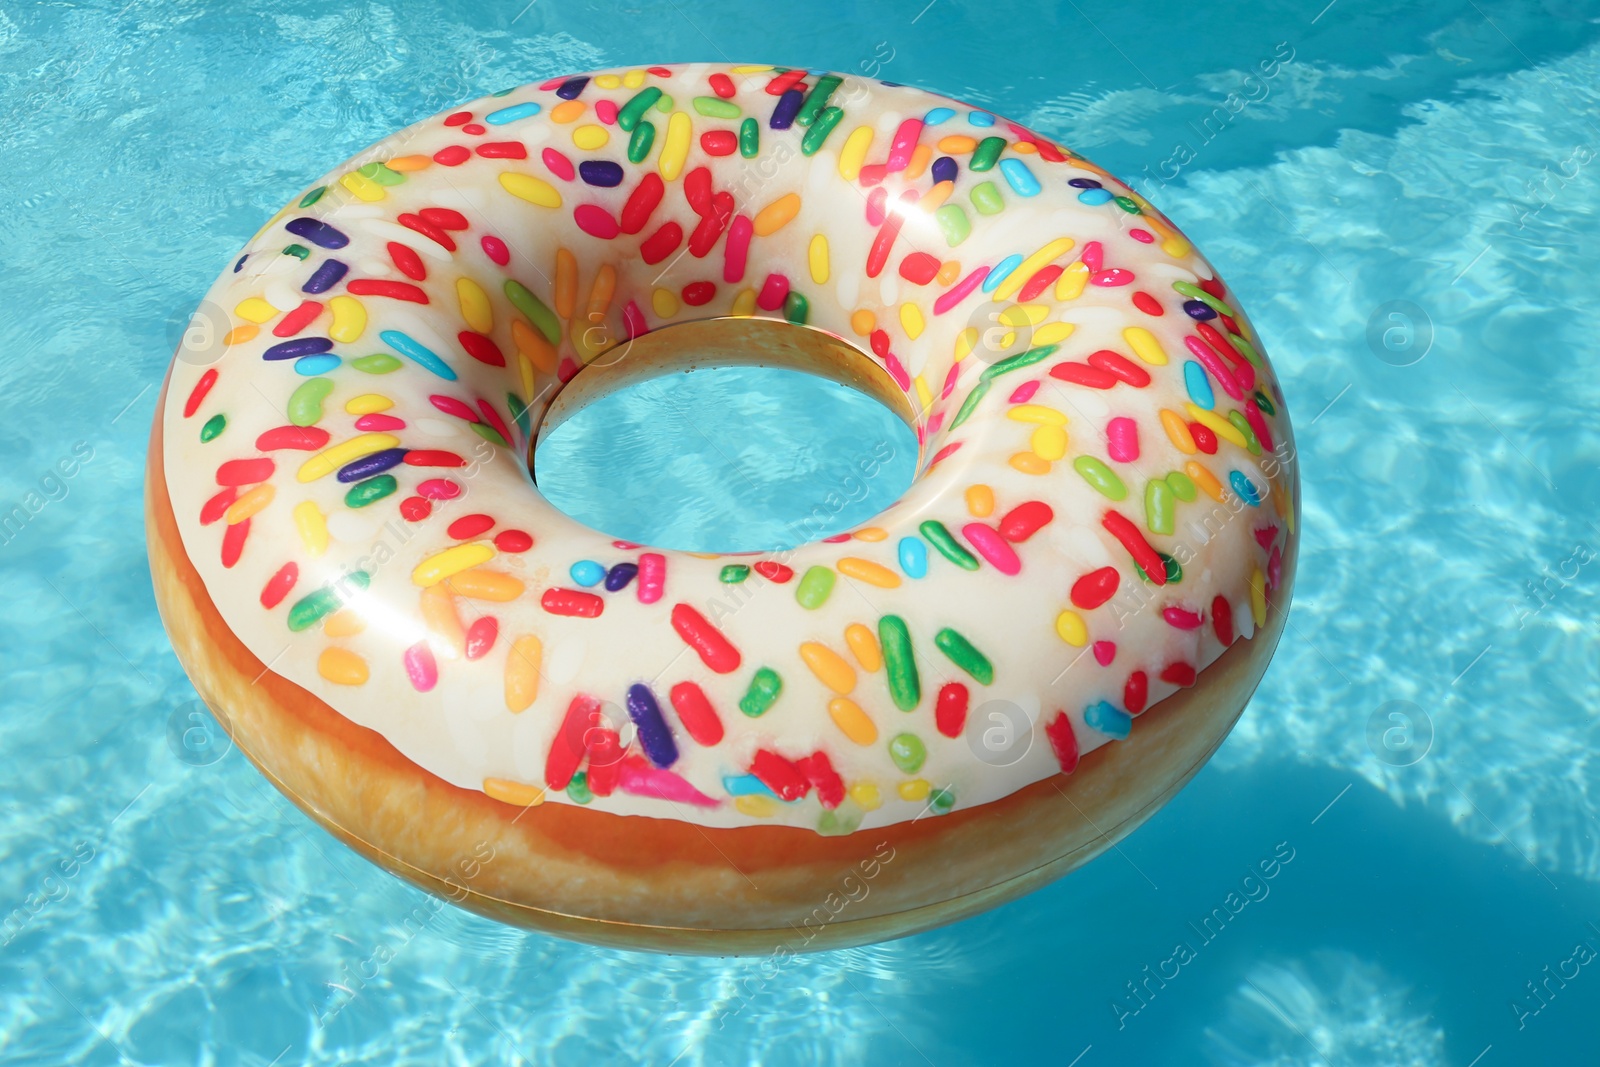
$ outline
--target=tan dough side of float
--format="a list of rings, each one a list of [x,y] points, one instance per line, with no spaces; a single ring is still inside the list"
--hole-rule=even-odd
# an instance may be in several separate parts
[[[181,663],[243,752],[298,807],[368,859],[427,890],[494,919],[602,945],[702,954],[754,954],[839,948],[910,934],[965,917],[1033,890],[1083,864],[1135,829],[1196,773],[1225,737],[1262,677],[1285,622],[1278,604],[1252,640],[1238,640],[1188,688],[1141,714],[1132,738],[1089,752],[1073,775],[1047,778],[992,804],[846,836],[825,837],[792,827],[705,828],[674,820],[628,817],[562,804],[520,809],[450,784],[412,764],[378,734],[351,722],[259,661],[224,624],[181,544],[163,475],[160,419],[152,432],[146,479],[147,537],[156,599]],[[1291,590],[1298,540],[1292,536],[1282,564],[1282,590]]]

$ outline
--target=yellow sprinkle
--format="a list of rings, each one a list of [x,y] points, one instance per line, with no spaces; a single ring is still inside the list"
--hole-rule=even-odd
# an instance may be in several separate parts
[[[1031,304],[1027,305],[1011,305],[1001,311],[995,319],[999,324],[1015,328],[1037,325],[1046,318],[1050,310],[1048,305]]]
[[[974,326],[969,326],[958,335],[955,343],[954,360],[958,363],[973,351],[979,338],[979,329]]]
[[[1185,256],[1190,252],[1190,247],[1186,241],[1174,235],[1163,240],[1160,246],[1163,252],[1176,260]]]
[[[902,584],[900,576],[883,566],[871,561],[855,557],[844,557],[837,560],[836,567],[839,573],[879,588],[897,588]]]
[[[737,317],[750,317],[754,315],[756,308],[757,293],[754,289],[746,288],[739,291],[730,308],[730,315]]]
[[[925,412],[933,405],[933,396],[923,375],[918,374],[913,381],[918,400],[919,410]]]
[[[259,332],[259,327],[253,324],[242,324],[229,331],[223,340],[225,347],[245,343],[254,338]]]
[[[968,487],[964,495],[969,514],[974,517],[981,518],[987,517],[993,513],[995,505],[995,498],[991,487],[985,484],[975,484]]]
[[[356,172],[350,172],[341,177],[338,183],[359,199],[366,202],[376,202],[385,199],[386,193],[383,187],[375,182]]]
[[[355,397],[345,403],[345,409],[347,413],[358,416],[385,411],[392,407],[393,403],[391,399],[380,394],[370,393]]]
[[[544,374],[554,374],[558,366],[558,357],[555,350],[541,332],[534,329],[520,318],[513,318],[511,326],[513,341],[520,353]],[[529,394],[533,392],[530,382],[527,386]]]
[[[542,660],[542,640],[535,635],[524,635],[513,642],[507,657],[504,682],[504,696],[508,710],[515,713],[526,710],[537,698]]]
[[[491,798],[518,807],[534,807],[542,804],[546,796],[543,788],[506,779],[491,777],[486,777],[483,781],[482,788],[484,793]]]
[[[926,800],[931,792],[931,785],[926,779],[918,778],[902,782],[897,787],[897,793],[904,800],[916,802]]]
[[[1123,330],[1123,336],[1135,353],[1147,364],[1160,366],[1168,364],[1168,356],[1156,338],[1147,330],[1141,327],[1128,327]]]
[[[426,155],[409,155],[393,158],[384,165],[389,169],[398,173],[407,173],[423,170],[432,165],[432,159]]]
[[[799,647],[799,654],[809,669],[825,686],[842,695],[847,695],[854,689],[857,679],[855,671],[839,654],[819,642],[804,642]]]
[[[341,343],[353,343],[359,339],[367,326],[367,313],[361,302],[352,296],[341,294],[331,298],[328,305],[333,319],[328,331],[330,338]]]
[[[740,813],[753,818],[769,818],[776,814],[779,802],[775,798],[757,794],[749,794],[735,797],[734,806]]]
[[[489,546],[475,541],[457,545],[431,556],[419,563],[412,573],[412,579],[415,584],[425,588],[433,586],[464,571],[487,562],[495,556],[495,550]]]
[[[755,236],[768,236],[778,231],[796,216],[801,206],[801,199],[798,194],[788,193],[764,207],[754,216],[752,223]]]
[[[900,312],[901,325],[910,339],[914,340],[920,336],[923,331],[925,323],[921,312],[917,305],[908,302],[901,305]]]
[[[676,315],[680,307],[678,297],[670,290],[663,288],[656,288],[652,294],[652,308],[657,316],[664,319],[670,319]]]
[[[869,673],[873,673],[880,669],[883,663],[881,651],[875,635],[871,629],[861,623],[853,623],[845,629],[845,641],[860,666]]]
[[[275,494],[275,488],[269,483],[263,482],[239,497],[225,510],[224,519],[227,525],[234,525],[250,518],[266,507],[272,500]]]
[[[819,284],[827,283],[829,276],[829,249],[827,237],[823,234],[819,233],[814,235],[808,247],[808,263],[811,277],[814,283]]]
[[[830,716],[835,724],[848,739],[861,746],[870,746],[877,740],[878,732],[874,723],[855,702],[844,697],[839,697],[829,701],[828,708]]]
[[[1210,429],[1220,438],[1243,448],[1247,447],[1246,438],[1232,423],[1211,411],[1201,408],[1191,402],[1185,404],[1185,408],[1193,419]]]
[[[303,483],[314,481],[334,472],[351,461],[373,453],[399,445],[399,439],[389,434],[369,433],[362,434],[330,447],[315,455],[303,463],[297,473],[298,480]]]
[[[1018,404],[1007,409],[1007,417],[1015,421],[1045,425],[1063,426],[1067,424],[1067,416],[1058,410],[1047,406],[1035,404]]]
[[[1088,633],[1086,623],[1077,612],[1068,609],[1062,611],[1057,617],[1055,624],[1056,631],[1063,641],[1075,647],[1082,647],[1088,643]]]
[[[261,324],[271,320],[279,313],[276,307],[261,297],[250,297],[240,302],[235,308],[235,314],[252,323]]]
[[[1052,464],[1033,452],[1020,452],[1012,455],[1009,459],[1009,464],[1015,469],[1023,473],[1033,475],[1043,475],[1049,473]]]
[[[907,180],[916,180],[925,170],[932,158],[932,147],[926,144],[917,144],[901,176]]]
[[[1072,335],[1076,327],[1073,323],[1058,322],[1042,325],[1033,333],[1032,344],[1036,347],[1060,342]]]
[[[307,500],[297,504],[292,513],[297,531],[308,554],[314,557],[319,556],[326,550],[329,537],[323,513],[313,501]]]
[[[336,638],[353,636],[366,630],[366,622],[354,608],[345,607],[327,616],[322,627],[325,637]]]
[[[573,122],[585,112],[586,106],[582,100],[570,100],[557,105],[550,112],[550,120],[555,123],[562,124]]]
[[[594,79],[594,83],[598,88],[605,89],[614,89],[621,86],[622,81],[619,76],[612,74],[597,75]]]
[[[1168,409],[1161,409],[1159,416],[1163,427],[1169,439],[1175,447],[1185,454],[1196,454],[1198,450],[1189,427],[1177,413]]]
[[[859,336],[867,336],[876,328],[876,316],[871,310],[860,309],[852,313],[850,322],[852,331]]]
[[[853,131],[846,140],[841,150],[838,163],[838,174],[847,181],[855,181],[858,177],[874,135],[873,129],[868,126],[860,126]]]
[[[529,356],[519,351],[517,364],[521,381],[523,385],[525,397],[534,395],[534,368]]]
[[[1079,260],[1069,265],[1058,278],[1054,292],[1055,300],[1062,301],[1076,299],[1083,291],[1090,273],[1088,267]]]
[[[880,807],[882,802],[881,794],[878,786],[869,780],[851,784],[847,791],[850,798],[864,811],[873,811]]]
[[[1215,501],[1222,502],[1225,495],[1222,485],[1216,477],[1202,464],[1196,461],[1188,461],[1185,465],[1185,473],[1209,496]]]
[[[658,158],[658,170],[665,181],[675,181],[682,169],[689,150],[692,130],[692,123],[686,112],[676,111],[669,117],[664,143]]]
[[[1066,453],[1068,444],[1068,435],[1060,425],[1039,425],[1030,437],[1030,447],[1035,454],[1046,460],[1055,461],[1063,459]]]
[[[1267,608],[1265,590],[1265,576],[1259,568],[1253,568],[1250,578],[1251,612],[1256,626],[1261,627],[1266,622]]]
[[[513,172],[502,172],[499,176],[499,182],[506,191],[523,200],[542,207],[555,208],[562,206],[562,199],[559,192],[549,183],[532,175]]]
[[[523,582],[511,575],[501,572],[479,569],[470,569],[445,580],[453,594],[473,599],[501,602],[509,602],[523,594],[525,587]]]
[[[992,297],[993,301],[998,302],[1009,299],[1039,270],[1074,247],[1075,243],[1072,238],[1062,237],[1051,241],[1026,258],[1019,266],[1006,277],[996,289]]]
[[[447,586],[438,584],[423,589],[420,598],[422,616],[427,629],[437,640],[431,643],[435,650],[443,659],[459,659],[464,653],[465,631]]]
[[[327,681],[337,684],[354,686],[364,684],[369,678],[368,666],[365,660],[354,652],[339,647],[331,646],[321,652],[318,661],[318,672]]]
[[[973,137],[962,135],[952,135],[941,138],[937,143],[938,150],[942,153],[952,155],[969,153],[975,150],[978,142]]]
[[[883,527],[865,527],[856,531],[853,535],[855,539],[868,542],[880,542],[887,539],[889,533]]]
[[[622,83],[624,87],[631,88],[638,88],[643,85],[646,79],[646,71],[639,69],[635,69],[625,73]]]
[[[594,151],[604,147],[609,139],[609,132],[601,125],[587,124],[573,129],[572,139],[575,146],[581,150]]]
[[[493,327],[492,309],[487,295],[480,285],[470,278],[463,276],[457,280],[456,286],[458,302],[462,318],[471,329],[479,333],[486,334],[490,333]]]
[[[729,73],[742,75],[758,73],[773,70],[773,67],[769,65],[741,65],[729,68]]]
[[[577,265],[575,257],[569,249],[563,247],[557,249],[556,258],[554,297],[554,309],[558,317],[564,320],[571,318],[576,308],[577,290]]]

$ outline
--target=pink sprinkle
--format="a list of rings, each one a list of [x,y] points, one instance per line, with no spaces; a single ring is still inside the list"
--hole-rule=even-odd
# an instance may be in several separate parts
[[[1109,666],[1114,660],[1116,653],[1116,646],[1114,642],[1103,640],[1094,642],[1093,653],[1096,660],[1101,666]]]
[[[508,264],[510,256],[508,246],[500,238],[490,235],[486,235],[481,238],[481,245],[486,255],[495,263],[500,266],[504,266]]]
[[[1245,416],[1263,449],[1268,452],[1275,451],[1273,437],[1255,400],[1251,399],[1245,405]]]
[[[1098,241],[1091,241],[1086,244],[1080,257],[1085,266],[1092,272],[1099,272],[1103,266],[1103,245]]]
[[[943,424],[946,412],[941,411],[934,414],[927,422],[927,433],[930,435],[937,433]]]
[[[1215,352],[1199,338],[1188,334],[1185,338],[1185,344],[1210,374],[1217,380],[1229,397],[1238,400],[1243,399],[1243,392],[1234,376]]]
[[[419,692],[429,692],[438,682],[438,672],[435,657],[427,642],[423,641],[408,648],[403,655],[403,661],[406,673],[413,687]]]
[[[874,164],[861,167],[858,178],[861,185],[868,187],[876,186],[883,181],[888,171],[887,167],[882,164]]]
[[[888,196],[888,190],[880,187],[874,190],[867,198],[865,210],[868,225],[874,227],[880,226],[886,218],[886,204]]]
[[[403,429],[407,426],[403,419],[381,413],[369,413],[358,418],[355,423],[355,428],[367,432],[384,432]]]
[[[572,163],[566,156],[559,151],[551,147],[546,147],[541,154],[541,158],[549,170],[556,176],[565,181],[572,181],[576,173]]]
[[[900,361],[890,352],[884,356],[885,368],[899,387],[903,390],[909,390],[911,386],[910,378]]]
[[[724,270],[723,275],[725,282],[736,283],[742,280],[745,273],[749,246],[753,231],[753,222],[745,215],[741,214],[733,218],[724,247]]]
[[[450,500],[460,495],[461,491],[459,484],[449,479],[438,478],[426,480],[419,484],[417,488],[418,495],[431,500]]]
[[[948,372],[940,394],[940,400],[946,399],[951,395],[958,381],[960,372],[959,364],[952,364]]]
[[[646,552],[640,555],[636,589],[639,602],[645,604],[651,604],[660,600],[663,594],[666,571],[666,559],[662,554]]]
[[[1135,276],[1132,272],[1119,268],[1114,268],[1092,274],[1090,278],[1090,284],[1100,287],[1117,287],[1130,284],[1135,280]]]
[[[983,282],[990,270],[989,266],[980,266],[935,300],[933,307],[935,316],[941,314],[957,305],[969,295]]]
[[[1041,384],[1041,380],[1033,380],[1022,384],[1015,389],[1008,399],[1010,404],[1019,404],[1028,402],[1036,393]]]
[[[1181,630],[1191,630],[1198,629],[1202,623],[1202,619],[1199,614],[1174,606],[1168,606],[1162,609],[1163,618],[1170,625]]]
[[[852,535],[847,532],[829,536],[822,539],[822,543],[833,544],[845,543],[851,539]]]
[[[558,87],[568,79],[568,75],[560,75],[541,83],[537,88],[541,91],[549,91]]]
[[[579,364],[569,356],[562,358],[558,365],[557,371],[558,379],[564,383],[570,380],[577,373],[580,368]]]
[[[465,403],[453,397],[434,394],[429,397],[431,403],[440,411],[458,418],[475,423],[480,421],[476,413]]]
[[[486,400],[480,398],[477,403],[485,419],[496,431],[509,446],[514,438],[509,428],[493,406]]]
[[[909,164],[911,157],[920,137],[923,127],[923,121],[918,118],[910,118],[903,121],[895,133],[886,165],[886,172],[895,172],[905,169]]]
[[[601,99],[595,103],[595,112],[598,119],[605,125],[615,125],[619,109],[614,101],[607,99]]]
[[[593,204],[581,204],[574,208],[573,214],[576,223],[585,233],[603,240],[613,239],[620,233],[620,225],[614,216],[603,208]]]
[[[1277,588],[1281,577],[1281,571],[1282,557],[1279,545],[1274,545],[1269,556],[1267,571],[1267,583],[1269,592]]]
[[[625,339],[632,340],[650,331],[641,311],[633,300],[629,300],[623,308],[622,317]]]
[[[996,530],[985,524],[973,522],[965,525],[962,530],[964,536],[984,559],[1004,574],[1011,576],[1018,574],[1021,568],[1020,560],[1010,545]]]
[[[962,445],[963,441],[955,441],[939,450],[930,462],[929,467],[930,469],[957,451]]]
[[[684,778],[672,771],[650,767],[642,760],[626,759],[621,766],[618,787],[625,793],[703,807],[716,807],[720,802],[703,794]]]
[[[1129,236],[1135,240],[1147,244],[1153,243],[1154,239],[1153,235],[1149,232],[1140,228],[1135,228],[1129,231]]]
[[[786,276],[780,273],[774,273],[768,275],[756,299],[757,306],[763,310],[774,311],[781,308],[790,290],[790,283]]]
[[[1106,429],[1108,452],[1111,458],[1119,462],[1130,463],[1136,461],[1140,455],[1137,424],[1133,419],[1126,417],[1117,417],[1109,421]]]

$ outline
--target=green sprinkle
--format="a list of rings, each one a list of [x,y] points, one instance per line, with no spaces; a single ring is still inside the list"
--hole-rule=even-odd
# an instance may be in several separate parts
[[[988,381],[1018,369],[1026,368],[1047,359],[1056,352],[1059,346],[1055,344],[1051,344],[1028,350],[1000,361],[986,368],[980,375],[980,380]]]
[[[647,158],[653,144],[656,130],[655,126],[647,121],[641,121],[635,128],[630,138],[627,150],[627,156],[630,162],[637,164],[642,162]]]
[[[912,711],[920,701],[920,679],[914,657],[908,628],[904,620],[896,615],[885,615],[880,618],[878,627],[879,635],[891,697],[896,706],[903,711]]]
[[[760,128],[756,118],[745,118],[740,126],[739,135],[739,149],[742,157],[748,159],[756,157],[759,151]]]
[[[706,117],[720,119],[737,119],[742,114],[739,106],[731,101],[714,96],[696,96],[691,102],[695,111]]]
[[[529,408],[515,392],[507,392],[506,397],[508,409],[524,434],[531,437],[531,420],[529,416]]]
[[[956,415],[949,426],[951,430],[956,429],[968,419],[991,388],[991,383],[987,380],[980,380],[979,384],[968,393]]]
[[[1001,213],[1004,209],[1004,202],[996,186],[991,181],[984,181],[973,187],[969,194],[972,204],[981,215],[993,215]]]
[[[1126,498],[1127,492],[1126,487],[1118,475],[1097,458],[1087,455],[1081,455],[1073,461],[1073,467],[1087,483],[1111,501],[1120,501]]]
[[[570,779],[566,789],[567,795],[576,803],[584,806],[593,800],[593,794],[588,785],[586,772],[580,770]]]
[[[644,88],[619,109],[616,121],[619,128],[626,132],[630,132],[645,113],[662,95],[662,91],[656,87],[652,86]]]
[[[1233,310],[1209,293],[1192,283],[1179,280],[1172,283],[1173,289],[1185,297],[1202,301],[1219,314],[1233,317]]]
[[[509,447],[508,443],[500,433],[488,424],[480,422],[469,423],[471,429],[484,439],[493,444],[503,447]]]
[[[891,739],[888,746],[891,757],[896,766],[904,773],[914,774],[922,767],[926,759],[926,748],[919,738],[909,733],[901,733]]]
[[[381,186],[390,187],[397,186],[404,183],[406,179],[404,175],[391,170],[383,162],[374,162],[365,165],[358,169],[357,173]]]
[[[384,474],[360,482],[351,487],[345,496],[345,504],[352,509],[364,507],[394,493],[398,487],[397,480],[392,475]]]
[[[1183,574],[1181,566],[1176,559],[1169,555],[1158,551],[1156,555],[1164,561],[1167,584],[1173,584],[1181,581]],[[1135,563],[1135,569],[1140,578],[1148,582],[1149,578],[1141,566]]]
[[[351,366],[360,371],[370,374],[386,374],[398,369],[402,365],[400,359],[392,354],[380,352],[357,358],[351,362]]]
[[[802,127],[809,127],[823,112],[828,100],[842,83],[842,78],[834,75],[824,75],[819,77],[815,85],[805,98],[793,122]],[[832,109],[838,111],[842,117],[842,110]]]
[[[990,660],[957,631],[947,627],[936,634],[934,643],[953,663],[983,685],[993,684],[994,670]]]
[[[953,809],[955,802],[954,793],[948,789],[941,789],[933,791],[928,804],[934,812],[941,815],[946,814]]]
[[[1240,353],[1259,370],[1263,370],[1264,366],[1260,356],[1249,342],[1242,337],[1235,335],[1230,335],[1229,340]]]
[[[316,187],[305,194],[298,206],[302,208],[308,207],[314,204],[323,196],[327,188],[325,185]]]
[[[1267,416],[1273,416],[1277,413],[1275,406],[1268,396],[1261,390],[1257,390],[1253,396],[1259,407]],[[1237,348],[1239,339],[1235,338],[1234,341]]]
[[[809,312],[809,302],[804,295],[796,291],[791,290],[785,298],[783,306],[783,313],[786,320],[791,323],[799,325],[805,325]]]
[[[807,610],[815,610],[824,604],[830,595],[835,583],[836,575],[830,568],[820,565],[814,565],[807,570],[796,587],[795,595],[798,603]]]
[[[970,235],[971,225],[966,213],[959,205],[945,204],[935,211],[934,217],[949,247],[956,247]]]
[[[977,559],[955,539],[943,523],[936,520],[927,520],[920,524],[919,529],[923,536],[948,560],[965,570],[976,571],[979,565]]]
[[[730,564],[722,567],[719,574],[719,581],[725,584],[735,584],[745,582],[750,572],[750,566],[742,564]]]
[[[1166,477],[1166,482],[1178,500],[1187,503],[1197,499],[1198,492],[1196,484],[1186,473],[1179,471],[1171,471]]]
[[[1137,203],[1130,198],[1125,196],[1117,196],[1112,199],[1118,206],[1127,213],[1137,215],[1143,213]]]
[[[968,169],[973,172],[984,172],[993,168],[1006,145],[1005,139],[997,136],[991,136],[983,139],[976,147],[969,161]]]
[[[511,304],[531,321],[552,345],[559,345],[561,333],[559,321],[553,312],[543,302],[524,286],[513,279],[507,279],[504,284],[504,291]]]
[[[307,247],[298,243],[294,243],[287,246],[282,250],[282,254],[293,256],[303,261],[309,257],[310,251]]]
[[[509,88],[498,91],[491,94],[492,97],[498,98],[506,96],[515,91],[517,85]]]
[[[1144,500],[1146,525],[1153,534],[1173,534],[1175,523],[1175,503],[1173,491],[1165,480],[1153,479],[1146,484]]]
[[[303,597],[292,606],[287,617],[288,628],[293,632],[301,632],[311,627],[342,606],[346,598],[341,586],[347,582],[362,590],[369,588],[370,578],[366,571],[352,571],[340,582],[327,585]]]
[[[674,101],[671,96],[663,93],[656,102],[655,106],[655,110],[662,114],[670,114],[674,105]]]
[[[742,712],[752,718],[761,716],[771,708],[782,692],[782,681],[778,674],[768,667],[761,667],[755,673],[746,693],[738,703]]]
[[[1233,410],[1228,413],[1228,421],[1245,436],[1247,448],[1251,455],[1261,456],[1263,449],[1247,419],[1241,411]]]
[[[222,433],[226,425],[226,416],[221,413],[217,413],[202,426],[199,437],[202,443],[210,442]]]
[[[817,832],[824,836],[839,836],[853,833],[859,826],[865,813],[853,805],[848,811],[824,809],[818,821]]]
[[[802,138],[801,149],[803,155],[809,157],[819,151],[828,137],[845,115],[842,109],[835,107],[827,107],[821,114],[815,123]]]
[[[287,414],[291,423],[301,427],[314,426],[323,416],[323,402],[333,389],[333,380],[323,377],[308,379],[295,389],[287,403]]]

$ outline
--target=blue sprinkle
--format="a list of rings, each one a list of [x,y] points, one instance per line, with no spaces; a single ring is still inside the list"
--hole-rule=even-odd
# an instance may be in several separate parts
[[[234,265],[233,272],[238,273],[242,268],[249,256],[249,252],[241,255]]]
[[[580,96],[589,81],[588,76],[579,76],[568,79],[556,89],[556,95],[563,100],[573,100]]]
[[[317,219],[303,216],[291,220],[285,227],[289,232],[327,249],[337,249],[345,247],[349,242],[349,238],[342,232]]]
[[[1086,205],[1095,206],[1110,202],[1113,198],[1112,194],[1103,188],[1093,188],[1085,190],[1079,194],[1078,199]]]
[[[1101,183],[1096,180],[1087,178],[1074,178],[1068,180],[1068,185],[1075,188],[1082,189],[1093,189],[1102,188]]]
[[[725,776],[722,780],[723,787],[728,794],[734,796],[757,795],[763,795],[777,798],[777,794],[762,782],[755,775],[746,774],[737,776]]]
[[[1193,360],[1184,362],[1184,380],[1191,400],[1198,406],[1207,410],[1213,410],[1215,406],[1215,398],[1204,368]]]
[[[302,287],[303,292],[314,294],[322,293],[336,285],[348,272],[348,266],[340,261],[328,257],[312,274]]]
[[[439,356],[404,333],[396,330],[389,330],[380,332],[380,339],[398,352],[445,380],[452,381],[457,379],[456,373]]]
[[[955,116],[956,112],[952,109],[944,107],[938,107],[927,112],[923,121],[925,126],[937,126],[949,120]]]
[[[300,358],[295,363],[294,368],[297,374],[307,377],[314,377],[337,368],[342,362],[339,356],[328,354],[319,354]]]
[[[354,460],[338,470],[336,480],[341,483],[354,483],[384,472],[400,464],[403,460],[407,450],[403,448],[392,448],[378,451]]]
[[[263,352],[262,359],[270,361],[296,359],[306,356],[312,356],[331,351],[334,346],[332,339],[319,337],[305,337],[286,341],[273,345]]]
[[[605,568],[596,561],[588,560],[580,560],[572,565],[569,570],[569,574],[575,583],[582,587],[587,588],[594,586],[603,580],[606,574]]]
[[[1184,311],[1192,318],[1199,321],[1206,321],[1217,317],[1217,312],[1203,301],[1190,299],[1184,302],[1183,307]]]
[[[957,178],[959,171],[959,164],[950,156],[940,156],[932,165],[932,173],[933,179],[936,184],[943,181],[953,181]]]
[[[903,572],[911,578],[918,579],[925,577],[927,573],[927,550],[923,540],[914,536],[908,536],[901,539],[898,545],[898,561]]]
[[[536,115],[541,111],[541,105],[536,102],[525,102],[497,110],[485,116],[485,122],[491,125],[501,125]]]
[[[1013,254],[1000,262],[985,278],[981,284],[981,292],[988,293],[993,291],[1023,262],[1023,256],[1019,254]]]
[[[993,115],[979,111],[971,111],[968,115],[968,120],[970,125],[981,127],[991,127],[995,124],[995,119]]]
[[[792,88],[784,92],[775,106],[769,122],[770,128],[775,130],[786,129],[791,127],[804,99],[804,95],[798,88]]]
[[[1229,475],[1230,484],[1236,493],[1252,507],[1258,507],[1261,501],[1260,494],[1246,476],[1237,470],[1232,470]]]
[[[617,162],[602,160],[585,160],[579,163],[579,174],[583,181],[592,186],[608,188],[615,187],[621,184],[624,174],[623,168]]]
[[[1127,738],[1131,732],[1132,716],[1103,700],[1086,708],[1084,719],[1087,725],[1096,730],[1119,740]]]
[[[1030,197],[1037,195],[1041,191],[1041,186],[1031,171],[1020,159],[1007,158],[1000,161],[999,167],[1008,184],[1019,196]]]
[[[643,684],[634,684],[627,690],[626,705],[630,717],[637,728],[637,738],[647,758],[658,768],[667,768],[677,761],[679,753],[671,732],[663,716],[657,699],[651,690]]]
[[[607,574],[605,580],[605,589],[610,592],[616,592],[625,588],[638,573],[638,566],[630,562],[623,562],[613,566]]]

